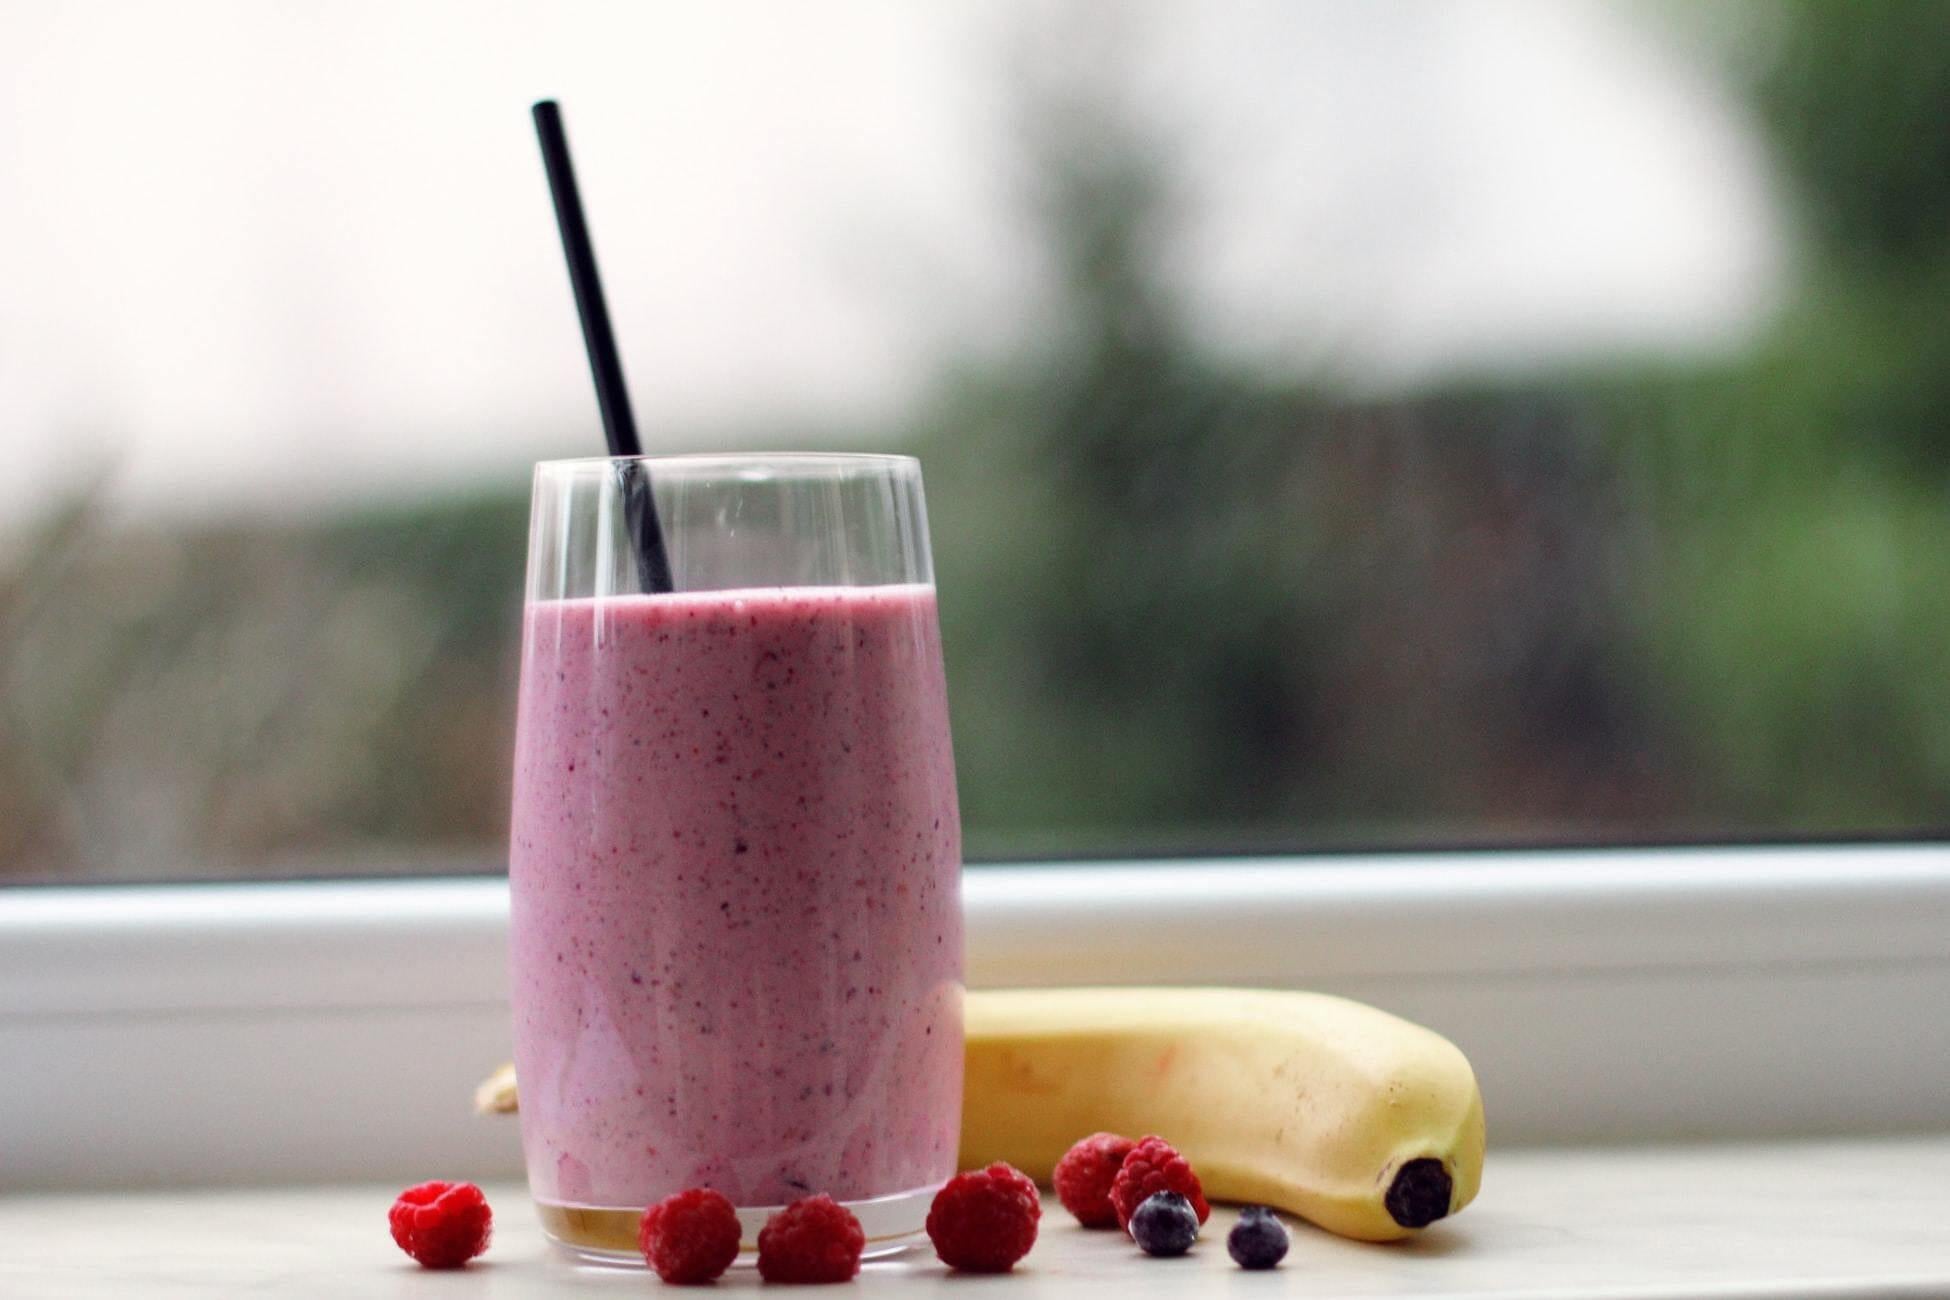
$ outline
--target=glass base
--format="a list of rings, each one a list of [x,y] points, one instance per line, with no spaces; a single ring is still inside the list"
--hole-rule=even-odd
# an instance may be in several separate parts
[[[536,1199],[541,1225],[551,1241],[578,1263],[607,1267],[646,1267],[638,1245],[638,1229],[644,1207],[618,1208],[552,1203]],[[925,1216],[940,1185],[931,1186],[862,1201],[841,1202],[859,1219],[867,1239],[862,1258],[873,1259],[900,1253],[925,1239]],[[736,1267],[756,1264],[757,1236],[767,1220],[784,1206],[740,1208],[738,1213],[744,1232]]]

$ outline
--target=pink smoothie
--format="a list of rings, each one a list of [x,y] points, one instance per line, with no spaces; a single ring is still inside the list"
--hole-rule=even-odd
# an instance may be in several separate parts
[[[534,1194],[556,1204],[638,1208],[684,1186],[713,1186],[742,1206],[778,1205],[816,1191],[852,1201],[924,1188],[955,1171],[962,1064],[959,828],[935,598],[930,586],[747,590],[541,602],[527,608],[513,801],[511,958],[521,1121]]]

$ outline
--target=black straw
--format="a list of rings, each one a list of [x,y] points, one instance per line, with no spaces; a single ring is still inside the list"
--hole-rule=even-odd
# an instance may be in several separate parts
[[[590,239],[558,103],[546,100],[533,104],[532,113],[542,153],[610,454],[617,457],[640,456],[641,448]],[[645,592],[671,592],[674,582],[647,472],[636,462],[625,462],[618,467],[627,522],[635,554],[640,583]]]

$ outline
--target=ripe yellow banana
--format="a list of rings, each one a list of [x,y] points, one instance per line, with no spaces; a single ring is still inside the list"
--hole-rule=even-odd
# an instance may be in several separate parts
[[[960,1156],[964,1169],[1004,1159],[1042,1182],[1073,1141],[1095,1131],[1162,1135],[1193,1163],[1211,1199],[1272,1204],[1343,1236],[1374,1241],[1398,1239],[1465,1206],[1478,1191],[1485,1144],[1484,1112],[1473,1072],[1462,1052],[1434,1032],[1357,1002],[1304,992],[1174,988],[1102,988],[971,992],[966,998],[966,1079]]]
[[[1343,1236],[1372,1241],[1395,1240],[1465,1207],[1479,1190],[1485,1143],[1484,1114],[1474,1074],[1463,1054],[1442,1036],[1376,1009],[1336,997],[1300,992],[1175,988],[1100,988],[969,992],[965,1000],[966,1072],[960,1163],[965,1169],[1005,1160],[1044,1184],[1071,1143],[1098,1130],[1165,1137],[1193,1163],[1211,1199],[1278,1206]],[[483,1113],[516,1109],[513,1067],[503,1066],[476,1094]]]

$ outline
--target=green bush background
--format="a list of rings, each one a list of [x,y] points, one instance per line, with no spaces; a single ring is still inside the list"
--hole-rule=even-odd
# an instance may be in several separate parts
[[[1380,396],[1355,396],[1314,375],[1245,370],[1206,347],[1157,270],[1173,232],[1174,160],[1111,104],[1029,93],[1022,191],[1046,243],[1055,317],[1014,355],[949,368],[887,440],[925,458],[970,856],[1920,832],[1950,822],[1950,73],[1950,7],[1920,0],[1808,3],[1751,7],[1723,58],[1764,128],[1802,237],[1791,299],[1745,356],[1688,364],[1634,362]],[[504,829],[525,499],[507,493],[372,510],[319,524],[109,529],[86,498],[48,516],[0,565],[0,872],[21,879],[492,867]]]

